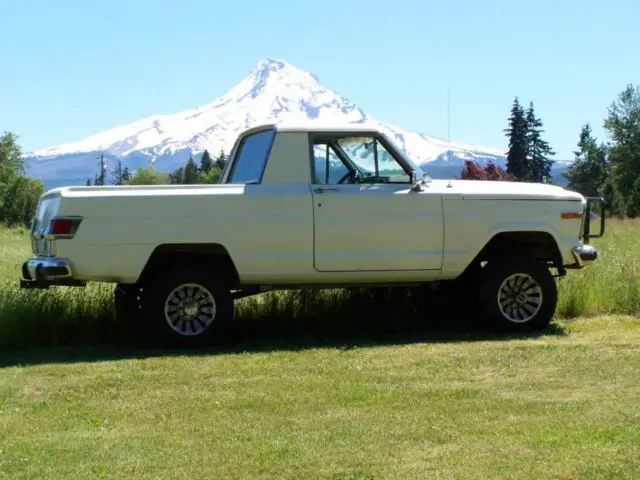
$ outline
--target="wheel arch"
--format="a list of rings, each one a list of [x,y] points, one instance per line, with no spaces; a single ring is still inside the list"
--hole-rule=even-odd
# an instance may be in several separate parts
[[[230,288],[238,286],[240,282],[238,271],[228,251],[223,245],[216,243],[202,243],[184,244],[161,244],[154,249],[142,270],[136,283],[143,285],[161,271],[190,264],[205,265],[220,275],[225,284]]]
[[[528,255],[539,261],[558,267],[562,265],[562,255],[557,240],[550,232],[543,230],[515,230],[497,232],[489,239],[475,256],[467,267],[466,271],[493,257],[498,257],[506,255]]]

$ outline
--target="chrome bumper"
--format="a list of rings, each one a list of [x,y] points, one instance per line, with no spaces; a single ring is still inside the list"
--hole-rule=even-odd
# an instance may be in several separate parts
[[[87,283],[73,279],[73,275],[71,267],[68,261],[64,259],[45,257],[34,257],[26,261],[22,266],[22,274],[23,278],[20,281],[21,288],[47,288],[54,285],[67,286],[83,286]]]
[[[598,256],[597,250],[593,246],[586,244],[573,247],[572,252],[574,257],[576,261],[577,267],[580,268],[597,260]]]

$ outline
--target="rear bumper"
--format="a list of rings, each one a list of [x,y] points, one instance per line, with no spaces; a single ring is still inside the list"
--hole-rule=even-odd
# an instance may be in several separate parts
[[[74,279],[72,270],[68,261],[64,259],[45,257],[34,257],[26,261],[22,266],[22,278],[20,281],[20,288],[46,288],[57,285],[62,286],[86,286],[85,282],[79,281]]]
[[[598,253],[596,249],[592,246],[587,244],[577,246],[573,247],[572,252],[575,259],[577,268],[581,268],[588,264],[596,261],[598,257]]]

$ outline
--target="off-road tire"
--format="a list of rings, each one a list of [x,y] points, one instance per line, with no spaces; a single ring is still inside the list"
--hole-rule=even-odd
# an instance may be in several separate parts
[[[211,270],[193,266],[173,268],[156,276],[153,280],[145,285],[142,297],[142,320],[156,341],[165,346],[176,347],[192,347],[221,342],[228,337],[234,317],[234,302],[229,289],[215,275]],[[192,303],[184,309],[174,308],[182,295]],[[208,298],[213,298],[215,314],[211,313],[211,303]],[[186,318],[187,312],[192,307],[190,320],[180,320]],[[186,333],[181,333],[172,328],[170,321],[178,329]],[[196,307],[198,297],[203,299],[201,305]],[[181,315],[175,312],[181,310]],[[206,318],[201,322],[199,318]]]
[[[490,259],[483,269],[480,281],[479,298],[480,313],[484,321],[494,328],[501,331],[514,332],[524,332],[542,329],[548,326],[552,320],[557,306],[557,286],[555,280],[547,266],[533,258],[525,256],[510,256]],[[519,296],[520,303],[512,301]]]

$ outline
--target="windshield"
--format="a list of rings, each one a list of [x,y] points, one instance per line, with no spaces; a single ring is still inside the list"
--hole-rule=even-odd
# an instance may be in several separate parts
[[[353,165],[363,177],[374,177],[378,182],[395,183],[410,183],[410,174],[387,149],[382,142],[378,138],[371,136],[355,136],[340,138],[336,142],[340,149],[347,157],[351,161]]]

